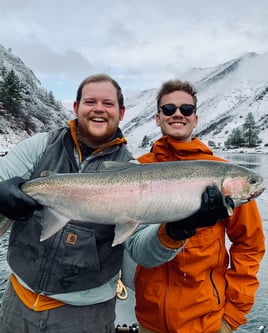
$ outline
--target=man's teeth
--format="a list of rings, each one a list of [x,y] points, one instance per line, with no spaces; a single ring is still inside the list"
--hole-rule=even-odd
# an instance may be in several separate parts
[[[92,118],[93,121],[102,122],[106,121],[102,118]]]

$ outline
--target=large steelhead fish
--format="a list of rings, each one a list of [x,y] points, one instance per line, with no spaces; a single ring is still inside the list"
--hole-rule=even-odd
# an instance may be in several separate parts
[[[212,161],[181,161],[146,164],[111,162],[104,162],[102,170],[97,172],[64,174],[51,174],[29,181],[22,185],[22,190],[44,206],[43,212],[41,240],[45,240],[57,232],[70,220],[76,220],[101,224],[116,224],[113,246],[124,242],[134,231],[138,224],[149,224],[178,221],[187,217],[198,211],[201,205],[201,196],[207,185],[216,185],[224,196],[230,196],[233,200],[235,207],[239,206],[259,196],[265,189],[260,187],[263,178],[250,170],[240,166],[229,163]],[[0,221],[0,234],[6,230],[11,221]],[[231,207],[227,207],[231,216],[232,212]]]

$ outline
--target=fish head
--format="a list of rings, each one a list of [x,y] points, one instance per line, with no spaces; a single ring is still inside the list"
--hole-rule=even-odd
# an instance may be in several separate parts
[[[263,177],[248,169],[244,167],[236,165],[230,165],[229,166],[227,162],[227,169],[223,177],[222,186],[221,190],[224,196],[228,196],[232,198],[235,207],[239,206],[251,200],[255,199],[262,194],[265,189],[266,188],[261,186],[264,180]]]

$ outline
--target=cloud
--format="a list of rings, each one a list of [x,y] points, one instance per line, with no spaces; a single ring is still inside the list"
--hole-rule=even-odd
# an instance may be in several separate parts
[[[38,42],[34,44],[33,43],[29,46],[25,43],[22,44],[24,45],[20,45],[20,51],[21,55],[26,62],[31,64],[32,69],[41,73],[48,75],[53,75],[58,74],[60,78],[66,76],[68,77],[79,78],[87,72],[91,72],[95,70],[89,60],[85,58],[82,54],[72,49],[59,50],[60,53],[55,52],[49,47],[44,44]],[[29,53],[29,49],[31,50]]]
[[[266,0],[259,0],[255,4],[248,0],[227,0],[219,3],[212,0],[195,1],[169,0],[162,1],[148,0],[141,1],[131,0],[114,0],[111,4],[109,0],[90,1],[86,0],[63,0],[53,1],[29,0],[23,3],[18,0],[2,0],[1,5],[0,40],[4,47],[11,48],[40,79],[44,78],[49,85],[49,79],[72,81],[76,84],[87,75],[98,72],[104,72],[122,80],[127,89],[142,89],[158,86],[162,80],[185,72],[193,67],[206,67],[213,66],[249,52],[262,53],[268,51],[267,41],[268,29],[267,21],[268,13],[268,4]],[[53,87],[58,85],[53,82]]]

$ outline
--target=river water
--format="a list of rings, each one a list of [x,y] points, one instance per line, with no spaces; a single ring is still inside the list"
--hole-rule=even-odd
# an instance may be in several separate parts
[[[260,197],[256,199],[263,222],[266,239],[266,248],[268,248],[268,154],[257,154],[239,153],[217,152],[217,155],[221,156],[233,163],[241,165],[251,169],[263,176],[266,189],[264,193]],[[256,301],[248,317],[248,323],[237,330],[236,333],[250,333],[261,332],[257,329],[262,325],[267,326],[267,333],[268,331],[268,320],[267,316],[268,310],[268,254],[266,253],[262,262],[258,276],[260,281],[260,286],[256,294]],[[0,245],[0,300],[6,285],[9,271],[6,259],[7,243],[8,235],[6,234],[1,238]]]
[[[255,154],[218,152],[217,154],[233,163],[238,164],[253,170],[264,177],[264,184],[266,188],[264,192],[260,197],[256,199],[263,223],[266,240],[266,249],[268,249],[268,154]],[[261,263],[261,267],[258,275],[260,282],[259,290],[257,290],[255,303],[248,317],[248,323],[240,327],[236,332],[243,333],[252,333],[259,332],[258,328],[262,325],[267,327],[265,332],[268,332],[268,261],[268,253],[266,253]]]

